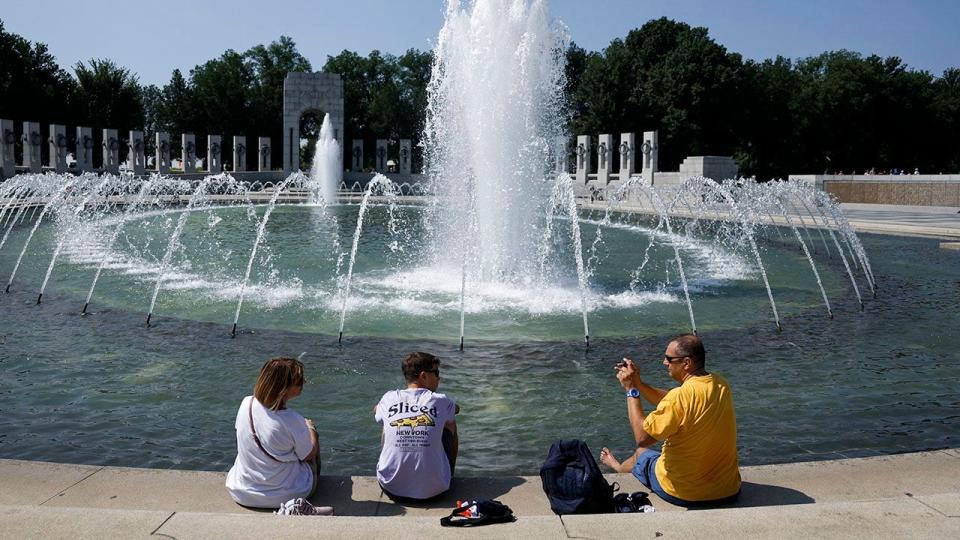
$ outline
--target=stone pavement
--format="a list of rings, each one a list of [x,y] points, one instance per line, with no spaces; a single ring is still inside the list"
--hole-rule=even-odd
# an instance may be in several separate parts
[[[550,511],[538,477],[457,478],[449,496],[431,505],[397,505],[384,496],[373,477],[324,476],[314,503],[335,506],[336,517],[283,517],[234,505],[224,487],[225,473],[104,467],[0,459],[0,538],[138,538],[150,536],[173,538],[468,538],[774,538],[960,538],[960,448],[889,456],[750,467],[743,467],[743,492],[737,504],[718,509],[685,511],[653,497],[657,513],[555,516]],[[495,498],[510,506],[518,517],[517,522],[472,529],[443,529],[438,518],[448,512],[456,497]],[[643,489],[630,475],[608,475],[627,492]]]

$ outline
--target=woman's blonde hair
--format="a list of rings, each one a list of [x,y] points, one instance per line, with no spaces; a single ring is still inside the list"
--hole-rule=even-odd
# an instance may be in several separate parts
[[[254,397],[263,405],[272,410],[279,410],[285,408],[290,388],[304,385],[304,364],[295,358],[287,357],[277,357],[267,361],[261,369],[254,388]]]

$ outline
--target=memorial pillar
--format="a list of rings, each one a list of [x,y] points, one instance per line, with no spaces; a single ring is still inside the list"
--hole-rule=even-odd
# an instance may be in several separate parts
[[[14,123],[12,120],[0,119],[0,179],[10,178],[16,175],[15,154],[15,145],[16,139]]]
[[[233,141],[233,172],[239,172],[246,171],[246,140],[245,136],[234,136]]]
[[[383,173],[387,172],[388,148],[388,141],[385,139],[376,139],[375,168],[377,172]]]
[[[23,122],[23,128],[22,141],[23,145],[22,161],[21,166],[28,168],[29,172],[34,173],[38,173],[42,171],[41,149],[42,139],[39,123],[33,122]]]
[[[92,134],[92,128],[88,127],[76,127],[76,139],[75,158],[77,162],[76,168],[78,172],[93,171],[93,156],[94,140]]]
[[[137,175],[145,175],[146,165],[144,135],[142,131],[131,130],[129,133],[129,144],[127,160],[127,168]]]
[[[102,146],[103,152],[102,169],[104,173],[119,174],[119,146],[118,131],[115,129],[103,129],[103,137]]]
[[[270,137],[260,137],[258,145],[259,151],[258,157],[259,171],[264,172],[271,170],[271,156]]]
[[[575,177],[578,184],[585,185],[588,181],[588,176],[590,167],[591,155],[591,141],[589,135],[580,135],[577,137],[576,158],[576,173]]]
[[[555,153],[555,172],[558,174],[568,174],[569,170],[567,146],[567,137],[562,136],[557,139],[554,149]]]
[[[354,139],[352,145],[352,150],[351,154],[352,158],[351,165],[351,171],[356,172],[363,172],[364,155],[363,154],[363,139]]]
[[[221,145],[222,137],[215,135],[208,135],[207,154],[207,171],[211,174],[218,174],[222,172],[223,168],[221,157],[222,150]]]
[[[611,158],[613,147],[612,149],[613,142],[611,134],[599,134],[597,153],[598,158],[597,175],[597,180],[600,186],[606,186],[610,180],[610,172],[612,168]]]
[[[58,173],[62,173],[67,171],[67,165],[66,161],[67,153],[67,146],[66,127],[62,125],[51,124],[49,128],[49,157],[48,166],[53,169]]]
[[[646,184],[653,185],[655,174],[658,170],[657,160],[658,158],[658,131],[652,131],[650,132],[644,132],[643,141],[640,147],[640,152],[643,157],[641,174]]]
[[[619,178],[622,182],[628,180],[631,175],[636,172],[635,161],[635,133],[621,133],[621,142],[619,146]]]
[[[196,172],[196,153],[195,134],[184,134],[181,135],[182,141],[182,165],[184,173],[192,173]]]
[[[155,154],[156,169],[159,174],[165,174],[169,172],[170,166],[170,149],[169,134],[165,132],[157,132],[155,136],[156,143]]]
[[[409,175],[412,173],[412,143],[410,139],[400,139],[399,156],[399,165],[398,170],[400,174]]]

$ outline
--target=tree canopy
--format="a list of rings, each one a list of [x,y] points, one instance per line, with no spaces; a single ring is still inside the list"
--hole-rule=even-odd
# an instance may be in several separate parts
[[[567,51],[568,93],[572,112],[571,131],[587,134],[659,130],[661,169],[675,169],[686,155],[733,155],[743,173],[766,179],[797,173],[843,172],[920,168],[922,172],[960,171],[960,152],[955,143],[960,114],[957,98],[958,69],[949,69],[939,79],[925,71],[910,69],[897,57],[862,56],[851,51],[831,51],[795,61],[781,57],[757,62],[730,52],[710,38],[707,30],[661,17],[631,31],[624,40],[615,39],[600,53],[587,53],[573,43]]]
[[[745,60],[710,37],[708,29],[662,18],[650,21],[599,51],[588,51],[571,42],[566,54],[566,81],[571,135],[660,130],[660,168],[675,169],[686,155],[733,155],[743,174],[765,179],[783,177],[790,173],[857,172],[920,168],[921,172],[960,171],[960,69],[952,67],[939,76],[908,67],[901,59],[840,50],[800,59]],[[72,125],[146,130],[150,142],[153,131],[170,131],[174,147],[179,145],[178,133],[266,136],[282,140],[282,88],[287,73],[314,69],[289,36],[239,52],[230,50],[193,68],[186,75],[174,69],[167,84],[142,86],[133,72],[105,58],[78,63],[71,73],[59,67],[46,46],[6,31],[0,20],[0,117]],[[327,58],[322,71],[342,75],[345,105],[344,163],[350,163],[348,147],[353,139],[364,139],[368,167],[372,162],[374,140],[409,138],[418,144],[423,126],[433,54],[411,49],[398,57],[375,50],[365,56],[346,50]],[[305,115],[300,135],[315,138],[321,118]],[[272,162],[280,162],[281,144],[276,143]],[[198,137],[198,150],[205,148],[205,137]]]

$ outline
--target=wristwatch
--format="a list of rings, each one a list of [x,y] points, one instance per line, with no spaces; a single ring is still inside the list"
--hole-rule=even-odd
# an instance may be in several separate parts
[[[627,398],[638,398],[642,395],[641,394],[639,390],[635,388],[631,388],[633,389],[628,390],[625,394]]]

